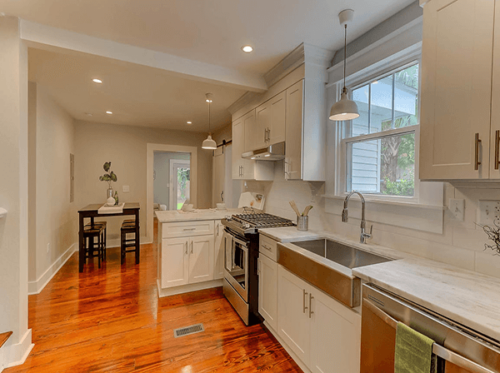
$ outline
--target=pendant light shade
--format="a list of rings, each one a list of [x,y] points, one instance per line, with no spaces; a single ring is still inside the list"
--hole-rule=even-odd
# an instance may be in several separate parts
[[[211,104],[213,101],[213,96],[211,93],[207,93],[206,96],[206,101],[208,104],[209,134],[207,138],[203,141],[202,145],[202,149],[213,150],[217,149],[217,145],[215,141],[212,139],[210,131],[210,108]]]
[[[348,98],[348,91],[345,84],[346,78],[346,65],[347,43],[347,25],[352,21],[354,14],[353,10],[348,9],[343,11],[339,14],[339,20],[341,25],[344,26],[345,33],[344,56],[344,84],[340,100],[331,107],[329,119],[333,121],[344,121],[351,120],[355,119],[359,117],[359,111],[356,103]]]

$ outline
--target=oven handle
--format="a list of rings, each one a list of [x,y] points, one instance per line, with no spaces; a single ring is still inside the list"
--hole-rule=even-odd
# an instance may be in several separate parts
[[[433,353],[446,361],[451,363],[455,365],[472,373],[496,373],[464,357],[453,352],[438,344],[434,343],[433,348]],[[390,326],[395,329],[397,327],[398,321],[383,311],[379,308],[372,302],[365,298],[363,301],[363,305],[367,307],[372,312]]]

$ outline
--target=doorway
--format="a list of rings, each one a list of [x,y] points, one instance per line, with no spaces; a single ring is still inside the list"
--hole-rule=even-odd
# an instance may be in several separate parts
[[[153,175],[154,181],[154,198],[155,210],[178,210],[182,205],[190,196],[190,170],[191,168],[190,153],[176,152],[154,152],[154,171]]]
[[[185,202],[190,202],[190,160],[172,159],[170,161],[170,186],[169,190],[170,198],[169,210],[180,210]]]

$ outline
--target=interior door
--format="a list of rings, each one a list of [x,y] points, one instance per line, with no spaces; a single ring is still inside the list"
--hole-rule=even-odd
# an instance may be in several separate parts
[[[265,256],[261,254],[259,258],[259,300],[258,304],[259,308],[259,312],[273,330],[277,330],[278,290],[278,264]]]
[[[310,321],[308,311],[308,299],[310,291],[310,286],[305,282],[289,272],[282,267],[278,265],[278,334],[300,359],[304,364],[309,365],[310,347]]]
[[[188,252],[189,238],[174,238],[172,239],[163,239],[161,247],[162,253],[161,259],[162,261],[162,276],[161,278],[162,288],[166,288],[188,284],[189,279],[188,272]]]
[[[213,270],[214,248],[214,235],[205,235],[207,236],[190,237],[189,258],[189,284],[213,280]]]
[[[224,197],[225,175],[225,156],[223,147],[219,147],[214,151],[213,164],[213,199],[212,206],[216,208],[216,204],[224,202]]]
[[[434,0],[426,3],[424,7],[423,28],[420,135],[420,158],[419,171],[421,180],[452,179],[489,179],[489,153],[492,62],[493,29],[495,1],[475,0]]]

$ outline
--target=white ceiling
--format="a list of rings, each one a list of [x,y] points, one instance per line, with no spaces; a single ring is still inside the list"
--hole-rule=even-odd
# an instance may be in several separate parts
[[[343,45],[343,34],[336,15],[345,8],[355,9],[355,19],[349,33],[349,40],[354,39],[416,0],[83,0],[0,0],[0,12],[19,17],[31,21],[88,35],[151,49],[195,60],[238,69],[264,73],[302,42],[328,49],[336,50]],[[252,44],[256,50],[251,54],[244,54],[240,49],[243,44]]]
[[[230,123],[231,117],[227,108],[243,94],[244,90],[184,78],[167,71],[119,61],[97,56],[79,53],[61,53],[29,48],[29,80],[45,86],[56,101],[67,110],[70,115],[77,119],[96,122],[122,124],[200,132],[208,132],[208,105],[205,101],[205,94],[209,92],[214,95],[211,111],[212,129],[218,129]],[[102,79],[103,85],[92,82],[93,78]],[[113,111],[112,115],[105,114],[106,110]],[[187,121],[192,121],[193,125],[187,125]],[[92,114],[91,118],[86,113]]]

